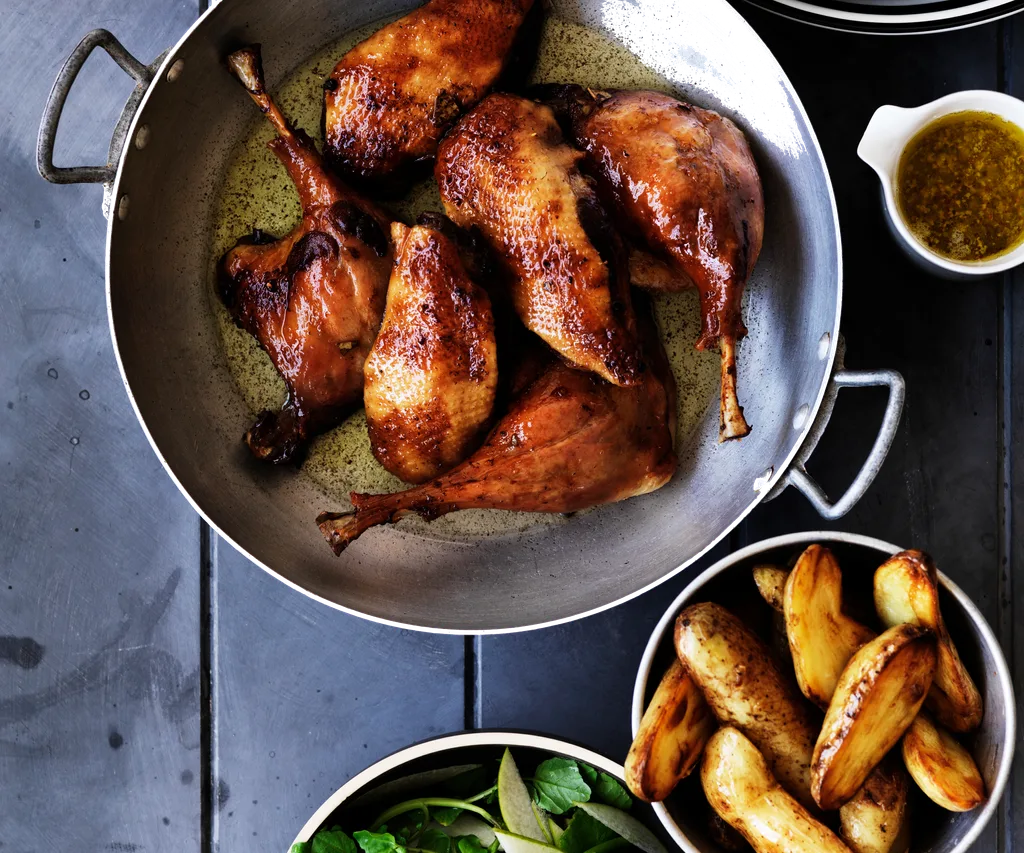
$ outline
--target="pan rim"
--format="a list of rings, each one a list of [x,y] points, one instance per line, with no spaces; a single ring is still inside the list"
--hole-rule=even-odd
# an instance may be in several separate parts
[[[119,160],[111,191],[112,209],[108,222],[105,245],[105,289],[108,323],[117,366],[131,406],[147,440],[171,480],[200,517],[225,541],[258,567],[296,591],[335,610],[380,624],[427,633],[458,636],[511,634],[557,626],[598,614],[630,601],[671,579],[701,559],[731,533],[769,494],[790,468],[813,427],[832,378],[838,345],[843,296],[843,257],[838,212],[833,184],[817,135],[804,106],[789,78],[770,50],[753,28],[726,0],[713,0],[739,26],[747,29],[760,43],[774,64],[780,81],[791,99],[797,115],[806,128],[810,154],[816,157],[827,189],[827,202],[831,213],[835,258],[836,308],[831,327],[827,358],[822,359],[825,369],[808,417],[788,450],[767,481],[733,520],[723,527],[705,547],[659,577],[617,598],[583,611],[542,621],[499,627],[458,626],[440,627],[401,620],[363,611],[329,599],[291,580],[258,558],[227,534],[190,494],[154,439],[129,383],[122,358],[114,318],[112,298],[114,286],[111,275],[114,234],[118,226],[116,206],[126,162],[133,156],[134,146],[126,144]],[[169,84],[166,78],[167,70],[174,64],[182,47],[213,18],[237,0],[222,0],[205,11],[185,32],[165,55],[152,83],[143,96],[127,132],[126,139],[133,140],[147,106],[157,90]]]

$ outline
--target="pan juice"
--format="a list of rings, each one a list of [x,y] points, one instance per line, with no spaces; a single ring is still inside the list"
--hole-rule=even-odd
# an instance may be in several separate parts
[[[302,217],[298,196],[283,167],[266,146],[275,133],[253,104],[253,119],[230,161],[215,208],[211,249],[209,293],[228,367],[252,413],[281,407],[287,389],[268,358],[251,335],[236,327],[215,292],[216,261],[244,235],[257,228],[279,237],[289,232]],[[641,88],[672,92],[672,86],[620,46],[588,28],[549,16],[544,26],[537,64],[530,82],[578,83],[598,88]],[[707,416],[717,416],[719,360],[717,352],[698,353],[693,346],[701,328],[696,290],[681,293],[658,295],[653,302],[662,337],[677,384],[677,450],[683,453],[695,428]],[[299,475],[312,478],[324,493],[323,509],[342,510],[349,507],[348,492],[392,492],[407,486],[378,464],[371,451],[362,409],[334,430],[315,439]],[[381,21],[353,32],[319,51],[295,69],[272,93],[287,118],[321,144],[322,81],[346,51],[388,22]],[[401,521],[401,528],[437,538],[464,538],[520,532],[539,524],[554,525],[568,523],[566,515],[469,509],[427,523],[414,516]],[[424,210],[443,210],[434,180],[430,177],[414,187],[405,199],[382,205],[397,219],[411,222]],[[267,54],[263,61],[273,69],[274,54]],[[248,99],[240,85],[238,99]]]

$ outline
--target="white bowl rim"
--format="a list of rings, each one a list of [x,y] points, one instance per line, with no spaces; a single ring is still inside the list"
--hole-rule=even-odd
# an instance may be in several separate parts
[[[835,542],[868,548],[890,556],[904,549],[877,538],[848,532],[819,530],[786,534],[753,543],[727,556],[702,572],[680,592],[657,623],[644,650],[634,686],[631,710],[631,733],[635,737],[643,713],[646,688],[654,657],[665,638],[667,628],[693,594],[722,572],[760,553],[778,548],[818,542]],[[975,819],[966,833],[958,842],[951,853],[964,853],[977,838],[999,806],[1010,775],[1015,747],[1016,721],[1016,707],[1012,679],[999,643],[987,622],[974,603],[950,578],[940,571],[938,575],[941,586],[955,599],[978,629],[984,644],[991,650],[996,669],[996,676],[1008,699],[1005,710],[1003,740],[1005,746],[992,788],[984,805],[975,813]],[[654,812],[672,839],[687,853],[701,853],[689,841],[664,804],[660,802],[652,804]]]
[[[1009,251],[986,260],[970,261],[958,261],[947,258],[931,250],[915,237],[904,222],[893,192],[894,174],[888,174],[862,156],[858,144],[858,155],[876,171],[881,183],[886,207],[890,220],[905,244],[925,261],[950,272],[970,276],[984,276],[1006,271],[1024,263],[1024,241]],[[929,123],[937,119],[960,111],[973,109],[992,112],[1024,131],[1024,123],[1009,117],[997,105],[1013,105],[1016,110],[1024,112],[1024,101],[1009,94],[994,90],[973,89],[954,92],[916,107],[907,108],[894,105],[884,105],[878,108],[872,118],[880,111],[889,108],[919,115],[921,119],[906,136],[899,152],[900,156],[914,136]]]
[[[335,809],[374,780],[412,760],[458,748],[489,746],[524,747],[564,755],[583,761],[600,770],[624,781],[624,767],[589,749],[554,737],[514,730],[488,729],[484,730],[441,735],[407,746],[373,763],[347,781],[329,797],[306,822],[291,844],[308,841]]]

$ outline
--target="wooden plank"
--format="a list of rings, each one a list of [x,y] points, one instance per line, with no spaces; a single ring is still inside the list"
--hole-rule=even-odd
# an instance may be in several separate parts
[[[464,728],[463,638],[407,632],[375,624],[328,608],[281,584],[222,542],[216,552],[212,580],[213,670],[213,849],[283,850],[321,802],[356,772],[385,755],[419,740]]]
[[[1002,381],[1003,477],[1002,489],[1003,532],[1000,551],[1003,559],[1000,567],[1001,585],[999,600],[999,636],[1010,665],[1012,679],[1017,691],[1018,732],[1016,759],[1008,797],[1003,809],[1000,853],[1024,849],[1024,779],[1021,746],[1021,686],[1024,682],[1024,543],[1021,536],[1024,531],[1024,371],[1024,273],[1019,269],[1003,277],[1002,351],[1004,356]],[[1003,90],[1019,98],[1024,97],[1024,28],[1019,15],[1003,24]]]
[[[0,252],[0,337],[5,351],[0,363],[0,781],[0,847],[21,853],[59,849],[131,851],[199,851],[198,521],[157,461],[133,415],[117,369],[108,333],[103,284],[104,221],[100,212],[100,188],[48,186],[35,172],[34,141],[42,105],[64,56],[90,28],[103,24],[148,62],[189,24],[194,10],[153,0],[131,4],[100,0],[84,7],[17,1],[5,5],[0,47],[5,79],[0,95]],[[59,163],[102,162],[111,129],[132,84],[106,60],[92,59],[68,104],[59,141]]]
[[[625,604],[595,616],[556,627],[518,634],[484,637],[477,641],[478,657],[476,664],[479,705],[478,726],[523,729],[548,733],[588,746],[621,763],[625,758],[631,740],[630,711],[632,691],[640,659],[654,625],[680,590],[701,570],[729,553],[724,543],[682,575]]]
[[[926,274],[910,262],[887,231],[876,176],[855,154],[857,143],[874,109],[886,103],[912,107],[957,90],[999,88],[999,24],[921,38],[889,39],[818,33],[807,39],[793,39],[790,29],[758,16],[756,23],[798,88],[819,135],[835,188],[844,240],[845,286],[842,327],[847,343],[846,364],[852,368],[892,367],[903,373],[907,383],[907,400],[900,432],[878,479],[859,506],[836,524],[823,523],[798,494],[787,494],[753,517],[747,529],[752,540],[790,530],[832,527],[877,536],[902,546],[925,548],[978,605],[993,628],[999,627],[1000,552],[1000,320],[1001,280],[993,278],[967,284],[942,280]],[[830,428],[809,467],[834,493],[851,480],[873,440],[884,402],[883,392],[843,391]],[[996,851],[1001,827],[994,819],[971,850]]]

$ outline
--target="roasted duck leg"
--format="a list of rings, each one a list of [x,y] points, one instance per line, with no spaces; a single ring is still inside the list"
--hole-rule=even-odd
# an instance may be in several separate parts
[[[398,493],[378,495],[352,494],[355,511],[341,514],[326,512],[317,517],[318,525],[337,554],[371,526],[394,522],[413,512],[428,520],[455,511],[474,507],[537,512],[572,512],[658,490],[670,480],[678,463],[673,448],[675,424],[675,384],[652,318],[644,305],[642,320],[647,368],[639,383],[625,389],[611,384],[592,373],[581,371],[550,357],[547,366],[514,401],[509,412],[499,420],[480,449],[454,470],[425,484]]]
[[[353,48],[339,62],[325,83],[324,128],[328,161],[345,179],[389,194],[400,192],[415,178],[428,173],[440,139],[462,114],[476,105],[499,80],[526,76],[532,64],[539,36],[542,11],[541,0],[431,0],[423,6],[387,26]]]
[[[219,267],[219,292],[237,324],[256,337],[287,384],[288,395],[281,412],[263,412],[244,438],[255,457],[277,464],[297,458],[312,437],[334,426],[362,402],[363,363],[380,326],[392,257],[387,232],[389,217],[327,172],[309,136],[290,126],[265,90],[258,45],[231,54],[227,63],[279,133],[269,146],[286,168],[299,193],[304,216],[289,234],[277,240],[257,231],[242,240],[222,258]]]
[[[364,400],[373,455],[387,470],[409,483],[422,483],[452,468],[480,444],[492,413],[498,378],[494,320],[488,295],[468,277],[455,244],[440,230],[422,222],[411,229],[399,222],[391,225],[395,256],[382,326],[365,364]]]
[[[550,108],[509,94],[492,94],[465,116],[441,143],[435,172],[447,214],[458,226],[479,229],[505,267],[514,305],[523,323],[569,361],[617,385],[626,386],[643,382],[642,364],[629,291],[629,278],[625,248],[590,183],[576,168],[582,156],[567,145]]]
[[[746,333],[741,314],[742,294],[761,249],[764,224],[763,192],[757,168],[744,134],[727,118],[654,91],[621,91],[610,95],[573,86],[548,88],[541,95],[555,105],[573,142],[587,153],[587,168],[598,178],[600,193],[621,219],[627,232],[654,256],[635,255],[631,263],[634,284],[655,289],[676,290],[695,285],[700,295],[703,331],[695,346],[702,350],[717,345],[721,355],[720,440],[739,438],[750,432],[737,398],[735,344]]]

